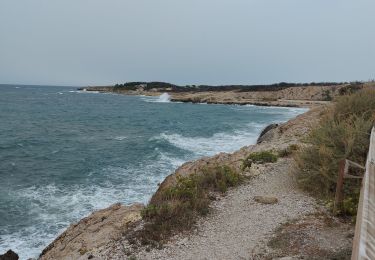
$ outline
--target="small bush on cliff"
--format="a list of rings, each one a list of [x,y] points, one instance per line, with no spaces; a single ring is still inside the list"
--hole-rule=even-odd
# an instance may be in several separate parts
[[[144,242],[159,241],[167,238],[176,231],[180,230],[184,230],[194,225],[197,215],[204,215],[208,213],[210,200],[209,192],[226,192],[227,188],[238,185],[242,180],[241,176],[228,166],[217,166],[203,169],[202,172],[184,177],[181,176],[177,177],[177,182],[174,186],[167,188],[161,192],[157,199],[153,199],[151,203],[142,211],[142,216],[146,223],[140,237]]]
[[[317,127],[313,129],[310,135],[306,140],[309,145],[296,154],[296,160],[298,167],[298,179],[301,185],[307,190],[313,193],[318,194],[329,200],[333,200],[337,180],[339,161],[346,158],[363,165],[365,164],[369,143],[369,133],[375,121],[375,90],[362,90],[350,95],[339,97],[333,107],[326,111]],[[345,179],[344,193],[346,197],[340,213],[351,215],[355,214],[357,206],[360,184],[359,180]]]
[[[299,150],[299,146],[296,144],[292,144],[290,145],[286,148],[282,150],[279,151],[278,154],[279,157],[288,157],[294,154]]]
[[[331,91],[329,90],[324,90],[323,95],[323,100],[326,101],[332,101]]]
[[[363,83],[359,82],[352,82],[352,83],[339,89],[339,94],[341,95],[345,95],[352,94],[362,89]]]
[[[252,163],[262,164],[267,163],[272,163],[277,161],[278,157],[277,155],[270,151],[262,151],[260,152],[256,152],[252,153],[245,159],[244,159],[242,168],[244,169],[248,167],[251,167]]]

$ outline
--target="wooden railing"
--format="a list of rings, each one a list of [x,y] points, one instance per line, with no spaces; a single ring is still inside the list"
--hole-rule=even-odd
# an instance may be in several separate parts
[[[363,177],[361,190],[356,221],[355,234],[353,242],[352,260],[375,260],[375,128],[371,130],[370,145],[366,165],[365,173]]]

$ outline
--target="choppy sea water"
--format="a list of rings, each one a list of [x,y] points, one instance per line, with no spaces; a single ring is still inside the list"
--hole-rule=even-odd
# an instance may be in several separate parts
[[[307,110],[306,109],[226,105],[188,104],[168,102],[168,95],[156,97],[129,96],[76,91],[75,87],[33,86],[22,86],[0,85],[0,254],[11,248],[19,254],[22,259],[38,256],[43,248],[48,244],[71,223],[77,221],[94,210],[106,207],[116,202],[128,203],[137,202],[146,203],[161,181],[182,163],[199,157],[213,155],[220,152],[232,152],[246,145],[254,144],[260,132],[266,125],[276,122],[283,122]]]

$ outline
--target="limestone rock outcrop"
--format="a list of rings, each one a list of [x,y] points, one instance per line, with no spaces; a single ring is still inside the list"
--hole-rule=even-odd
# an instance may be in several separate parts
[[[43,250],[40,259],[42,260],[57,259],[88,259],[92,253],[113,240],[119,239],[128,228],[131,225],[137,222],[141,219],[140,213],[144,206],[141,204],[134,204],[130,206],[125,206],[119,203],[117,203],[107,208],[100,210],[94,212],[87,217],[72,225]]]
[[[270,130],[274,129],[278,127],[278,124],[271,124],[269,125],[263,129],[259,136],[257,140],[257,144],[260,144],[261,142],[271,140],[273,136],[273,131]]]

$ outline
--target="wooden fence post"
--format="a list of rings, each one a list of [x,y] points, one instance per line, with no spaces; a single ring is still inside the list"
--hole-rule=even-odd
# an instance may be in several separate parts
[[[336,214],[342,205],[341,205],[343,201],[343,191],[344,179],[346,160],[344,159],[339,162],[339,169],[337,182],[336,189],[334,205],[333,213]]]

